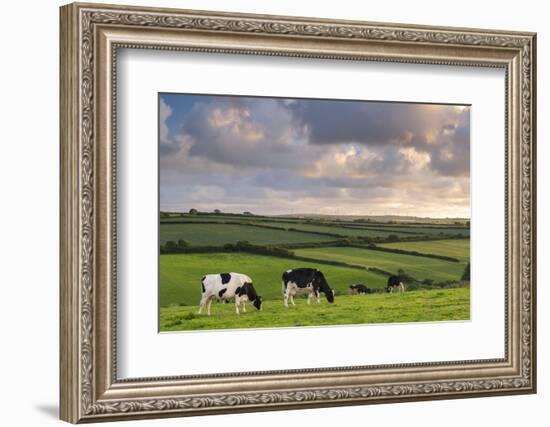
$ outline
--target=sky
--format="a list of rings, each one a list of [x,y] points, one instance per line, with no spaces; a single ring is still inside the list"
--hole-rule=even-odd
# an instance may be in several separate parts
[[[160,210],[184,212],[192,209],[238,213],[246,211],[261,215],[301,214],[352,215],[405,215],[436,218],[447,217],[470,218],[470,107],[461,105],[427,104],[372,101],[174,94],[159,94],[159,132]]]

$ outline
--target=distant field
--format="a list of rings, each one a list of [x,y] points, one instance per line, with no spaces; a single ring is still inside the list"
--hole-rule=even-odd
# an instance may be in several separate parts
[[[414,242],[405,242],[387,243],[379,244],[378,246],[419,252],[453,257],[466,262],[470,260],[470,239],[451,239],[447,240],[422,241]]]
[[[305,267],[319,268],[324,274],[332,288],[336,289],[337,295],[346,293],[349,285],[357,283],[366,283],[373,288],[380,288],[386,285],[386,277],[365,270],[328,265],[267,256],[239,253],[209,253],[207,254],[184,254],[164,255],[160,256],[160,306],[166,306],[173,304],[191,305],[197,306],[199,302],[201,293],[200,283],[203,276],[208,273],[239,272],[249,275],[253,280],[259,294],[265,299],[282,299],[281,280],[282,273],[290,268]]]
[[[183,221],[188,222],[245,222],[250,220],[245,217],[234,216],[212,215],[186,215],[183,217],[177,216],[165,218],[160,218],[160,223],[175,223]]]
[[[169,331],[279,327],[362,324],[368,323],[429,322],[433,321],[466,320],[470,318],[470,295],[469,288],[460,288],[427,291],[413,291],[402,294],[389,294],[385,293],[353,296],[345,295],[336,297],[334,304],[328,304],[324,299],[320,305],[315,302],[308,306],[304,299],[297,299],[296,305],[285,309],[280,300],[265,301],[262,310],[258,311],[249,305],[246,313],[235,315],[234,304],[212,303],[211,316],[197,316],[197,306],[183,307],[173,306],[160,308],[160,331]]]
[[[419,225],[400,226],[386,225],[355,225],[354,223],[353,227],[363,229],[387,230],[387,233],[397,234],[401,233],[406,234],[412,233],[417,234],[433,236],[452,236],[461,235],[465,237],[469,237],[469,229],[456,227],[427,227]]]
[[[374,229],[362,228],[340,227],[336,225],[322,225],[302,223],[285,223],[273,221],[274,222],[261,222],[259,223],[277,227],[290,228],[312,232],[336,234],[346,237],[355,237],[359,236],[364,237],[386,237],[391,234],[402,236],[410,236],[410,234],[401,233],[392,229],[379,231]]]
[[[401,237],[409,237],[415,235],[440,236],[454,236],[460,234],[468,238],[469,234],[469,229],[462,227],[443,226],[401,225],[362,223],[347,223],[336,221],[330,222],[326,224],[312,224],[303,220],[295,219],[267,217],[242,217],[219,214],[221,215],[186,215],[183,217],[177,217],[161,218],[161,224],[176,223],[181,221],[202,223],[200,222],[215,222],[238,223],[252,223],[262,225],[266,225],[288,229],[289,228],[313,232],[336,234],[346,237],[386,237],[392,234]]]
[[[431,279],[435,281],[459,280],[464,270],[465,263],[461,262],[459,263],[424,257],[398,254],[366,249],[351,247],[323,247],[317,248],[298,249],[294,251],[296,255],[312,258],[326,260],[337,260],[352,264],[370,267],[377,267],[396,274],[399,269],[403,269],[417,279],[421,280],[426,279]],[[418,246],[418,250],[421,251],[422,246]],[[417,242],[422,244],[427,242]]]
[[[193,246],[221,246],[227,243],[234,243],[238,241],[248,241],[253,244],[262,245],[328,241],[335,239],[328,236],[319,235],[308,233],[303,233],[291,231],[278,230],[251,226],[232,224],[160,224],[160,237],[161,243],[171,240],[176,241],[180,239],[184,240]]]

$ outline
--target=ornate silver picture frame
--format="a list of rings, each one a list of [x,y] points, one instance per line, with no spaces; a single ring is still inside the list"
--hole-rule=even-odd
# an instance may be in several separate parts
[[[536,36],[532,33],[330,20],[76,3],[61,7],[60,120],[61,151],[60,288],[60,417],[71,423],[304,408],[529,393],[536,392],[536,216],[535,148]],[[116,135],[116,71],[117,51],[122,48],[275,56],[457,66],[498,67],[505,71],[505,86],[501,96],[505,98],[505,202],[505,284],[505,326],[504,358],[495,359],[337,367],[165,377],[120,379],[117,374],[117,332]]]

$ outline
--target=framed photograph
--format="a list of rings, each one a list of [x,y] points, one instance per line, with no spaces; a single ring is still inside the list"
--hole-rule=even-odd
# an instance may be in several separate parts
[[[61,214],[60,353],[61,419],[74,423],[83,422],[304,408],[536,392],[536,235],[535,130],[536,36],[529,33],[88,4],[73,4],[61,7]]]

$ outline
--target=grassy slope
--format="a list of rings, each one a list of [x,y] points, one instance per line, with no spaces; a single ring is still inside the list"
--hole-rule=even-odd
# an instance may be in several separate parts
[[[227,243],[234,243],[238,241],[248,241],[251,243],[260,245],[311,242],[319,242],[333,240],[330,236],[326,236],[313,234],[263,228],[243,225],[229,224],[161,224],[160,229],[160,239],[162,243],[169,240],[175,241],[182,239],[186,241],[193,246],[220,246]]]
[[[396,274],[399,269],[404,270],[415,278],[420,280],[428,278],[435,281],[456,280],[460,279],[465,267],[465,263],[459,263],[423,257],[390,253],[367,249],[348,247],[324,247],[320,248],[311,248],[295,250],[296,255],[319,259],[333,260],[337,260],[352,264],[373,267],[377,267]],[[420,245],[418,251],[422,250]]]
[[[470,257],[470,239],[452,239],[450,240],[420,241],[421,242],[401,242],[380,244],[379,246],[405,250],[454,257],[462,261],[468,261]]]
[[[247,312],[236,316],[233,304],[212,303],[212,316],[198,315],[196,307],[169,307],[161,308],[160,319],[161,331],[251,328],[297,326],[335,325],[373,323],[416,322],[456,320],[465,320],[470,318],[469,288],[440,290],[406,292],[402,294],[381,294],[346,296],[338,296],[332,305],[323,300],[321,304],[314,303],[308,306],[304,299],[298,299],[295,307],[284,308],[281,301],[265,301],[262,311],[256,311],[249,305]]]
[[[325,275],[331,287],[337,290],[339,294],[346,293],[349,285],[356,283],[365,283],[374,288],[380,288],[384,286],[386,281],[386,277],[363,270],[319,264],[274,257],[239,253],[210,253],[206,254],[184,254],[160,255],[160,306],[166,306],[170,304],[198,305],[200,298],[200,280],[206,273],[241,272],[250,276],[253,280],[259,294],[265,299],[281,299],[281,274],[290,268],[307,267],[319,268]]]

